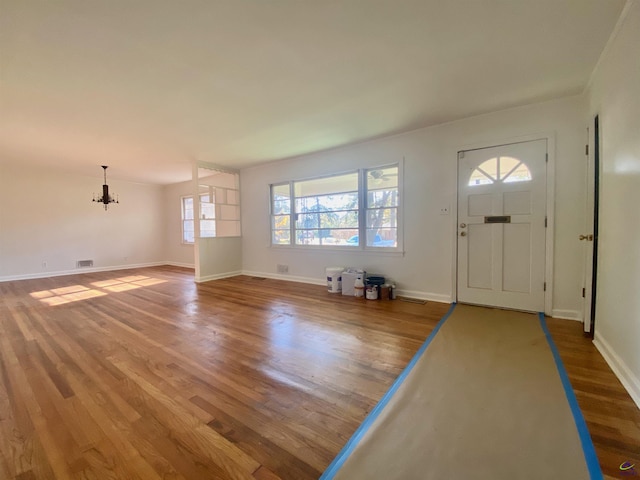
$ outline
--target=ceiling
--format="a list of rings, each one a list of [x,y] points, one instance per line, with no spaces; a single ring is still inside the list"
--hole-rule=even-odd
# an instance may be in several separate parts
[[[492,111],[582,93],[623,8],[625,0],[323,0],[179,0],[2,0],[0,19],[0,159],[45,165],[101,176],[100,164],[110,165],[109,178],[164,184],[190,179],[193,159],[236,168],[313,152]]]

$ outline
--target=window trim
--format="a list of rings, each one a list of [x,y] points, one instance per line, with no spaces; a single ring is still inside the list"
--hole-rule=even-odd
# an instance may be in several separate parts
[[[283,182],[280,182],[269,184],[269,240],[270,245],[274,247],[283,247],[290,248],[296,245],[292,243],[294,232],[293,222],[294,214],[294,202],[293,197],[294,193],[293,188],[293,181],[287,181]],[[273,233],[275,230],[273,227],[273,217],[276,215],[273,210],[273,187],[283,186],[287,185],[289,188],[289,214],[276,214],[279,215],[289,215],[289,244],[279,244],[273,243]],[[286,231],[285,229],[277,229],[279,230]]]
[[[268,224],[269,246],[275,249],[325,252],[360,253],[369,253],[374,252],[381,255],[397,256],[404,255],[404,185],[403,178],[404,164],[403,159],[395,162],[326,174],[283,181],[278,181],[268,184],[268,190],[269,220]],[[334,177],[358,173],[358,225],[359,245],[307,245],[295,243],[295,192],[294,183]],[[387,168],[398,167],[398,207],[391,207],[397,209],[396,247],[378,246],[366,246],[366,240],[363,242],[359,239],[366,239],[367,226],[367,213],[370,209],[367,203],[368,198],[367,175],[369,171]],[[273,219],[275,215],[273,208],[273,187],[288,185],[290,202],[289,217],[289,244],[279,244],[273,242]]]
[[[363,207],[362,216],[363,216],[362,223],[363,226],[361,230],[366,236],[367,226],[367,213],[371,209],[368,204],[368,196],[369,190],[367,186],[367,175],[369,171],[383,169],[397,166],[398,170],[398,180],[397,187],[398,191],[397,206],[392,208],[397,208],[396,218],[397,222],[396,233],[396,247],[366,246],[366,240],[362,248],[366,251],[384,251],[391,252],[404,251],[403,235],[404,223],[404,218],[402,214],[403,210],[403,192],[404,190],[402,182],[403,175],[402,170],[402,162],[379,166],[369,167],[361,169],[362,181],[362,192],[363,198],[362,203]]]

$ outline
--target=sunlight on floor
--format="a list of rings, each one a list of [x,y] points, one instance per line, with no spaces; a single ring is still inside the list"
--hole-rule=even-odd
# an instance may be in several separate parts
[[[94,287],[93,289],[83,285],[74,285],[66,287],[49,290],[45,290],[31,293],[31,296],[50,306],[55,306],[107,295],[110,293],[116,293],[167,282],[165,280],[139,275],[137,276],[130,276],[90,283]]]
[[[31,296],[38,299],[42,302],[51,306],[54,306],[101,296],[107,295],[107,293],[85,287],[81,285],[76,285],[68,287],[31,293]]]

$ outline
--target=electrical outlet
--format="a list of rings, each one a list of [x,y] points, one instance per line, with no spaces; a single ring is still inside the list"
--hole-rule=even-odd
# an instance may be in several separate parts
[[[42,268],[47,268],[47,263],[48,262],[44,261],[42,263]]]
[[[445,206],[440,208],[440,214],[443,215],[448,215],[449,213],[449,206]]]
[[[289,273],[289,266],[287,265],[278,264],[277,267],[277,273],[285,274]]]

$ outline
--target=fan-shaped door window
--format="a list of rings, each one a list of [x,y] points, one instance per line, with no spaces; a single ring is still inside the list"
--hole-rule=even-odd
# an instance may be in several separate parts
[[[532,180],[531,172],[525,163],[513,157],[496,157],[485,161],[474,170],[471,174],[468,185],[470,186],[481,185],[486,185],[496,183],[504,183],[523,182]]]

